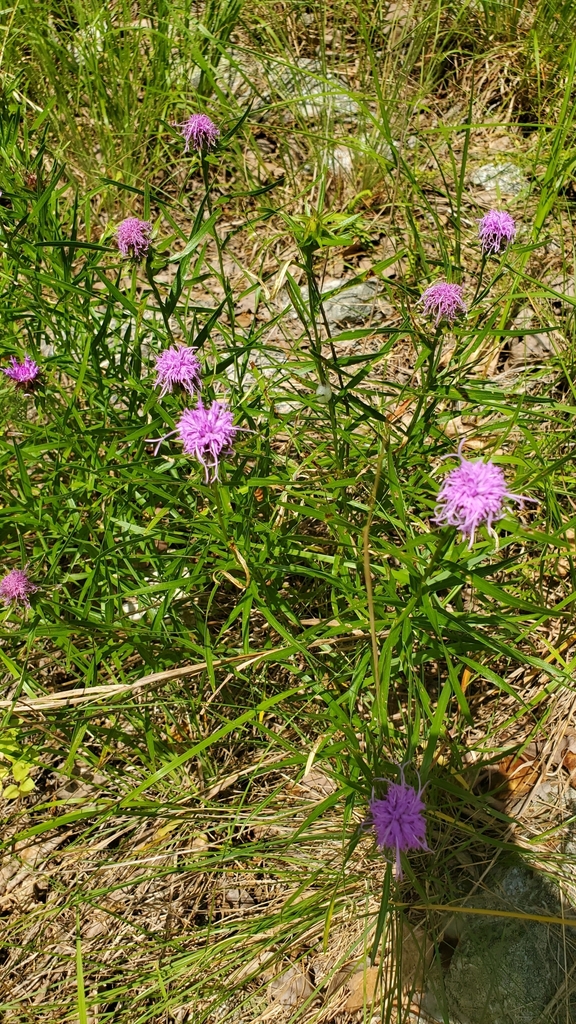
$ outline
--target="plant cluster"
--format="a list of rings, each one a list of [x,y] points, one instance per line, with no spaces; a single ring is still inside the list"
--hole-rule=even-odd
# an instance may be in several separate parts
[[[483,524],[497,541],[492,523],[503,517],[506,501],[526,502],[534,500],[510,492],[501,468],[490,461],[468,461],[462,456],[462,441],[458,451],[460,465],[448,473],[439,491],[434,522],[456,528],[472,549],[477,529]],[[174,430],[154,441],[156,455],[163,441],[175,433],[182,444],[184,454],[194,456],[204,468],[206,483],[218,481],[219,460],[230,451],[238,430],[227,404],[216,399],[206,408],[199,396],[195,408],[182,411]],[[399,784],[390,782],[386,796],[381,800],[373,798],[370,808],[378,845],[395,849],[397,876],[401,877],[400,853],[415,849],[425,849],[423,802],[420,794],[403,782]],[[155,385],[160,388],[160,398],[180,387],[191,396],[202,389],[201,365],[194,347],[181,343],[165,348],[155,359]],[[433,318],[437,330],[444,319],[450,325],[467,310],[461,286],[438,280],[426,289],[420,299],[424,315]],[[115,234],[121,255],[137,264],[151,256],[152,223],[129,216],[119,224]],[[516,232],[515,221],[505,211],[491,210],[480,221],[478,235],[484,256],[497,255],[513,242]],[[180,126],[187,151],[191,147],[202,154],[216,146],[220,131],[207,116],[194,114]],[[20,603],[29,609],[31,595],[38,589],[24,569],[12,569],[0,582],[0,598],[6,605]],[[26,353],[21,364],[12,356],[11,366],[2,370],[16,385],[26,388],[37,382],[40,371],[38,364]],[[312,272],[312,263],[308,260],[309,280],[319,297],[320,293]],[[302,250],[310,256],[317,246],[301,240]],[[320,354],[317,350],[318,364],[321,368]]]
[[[0,252],[2,544],[0,651],[4,674],[0,769],[6,819],[1,853],[39,866],[19,905],[4,903],[6,1014],[47,1023],[70,1017],[133,1024],[160,1020],[248,1022],[266,1008],[266,971],[312,963],[315,994],[286,1014],[315,1020],[333,978],[359,957],[378,973],[405,925],[424,924],[435,938],[477,874],[525,834],[493,791],[496,766],[563,727],[571,709],[575,585],[573,299],[570,272],[574,60],[553,24],[541,33],[521,5],[383,5],[304,10],[305,5],[214,4],[152,3],[142,18],[128,2],[68,6],[25,0],[3,17],[5,62],[27,53],[22,79],[6,82],[0,97]],[[521,164],[523,190],[508,202],[468,187],[472,165],[510,159]],[[525,856],[562,835],[548,815]],[[383,1017],[396,1014],[399,973],[385,982]],[[189,101],[191,80],[204,114],[173,118]],[[333,955],[327,975],[312,960],[322,945]],[[535,333],[547,360],[524,357]],[[360,296],[361,317],[347,319],[351,294]],[[188,160],[173,159],[176,134]]]

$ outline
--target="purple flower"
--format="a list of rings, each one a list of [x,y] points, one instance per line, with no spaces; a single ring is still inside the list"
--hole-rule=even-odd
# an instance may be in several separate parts
[[[485,522],[490,535],[496,536],[492,526],[493,522],[503,517],[505,500],[511,500],[521,503],[537,500],[511,493],[508,489],[502,469],[490,461],[468,461],[461,455],[462,441],[457,452],[461,464],[448,473],[438,494],[438,501],[433,521],[440,525],[447,524],[458,528],[463,537],[469,537],[469,549],[473,544],[478,526]]]
[[[468,309],[463,299],[463,290],[461,286],[445,282],[436,282],[425,291],[419,301],[424,305],[424,315],[430,315],[435,316],[435,322],[437,326],[443,318],[451,322],[461,313],[465,313]]]
[[[7,605],[11,602],[20,602],[30,608],[29,595],[35,592],[38,588],[33,584],[24,570],[18,569],[14,569],[0,580],[0,599]]]
[[[190,146],[196,150],[209,149],[215,146],[220,131],[208,116],[204,114],[193,114],[184,123],[175,125],[182,129],[181,134],[185,140],[185,153],[189,150]]]
[[[117,242],[119,250],[124,257],[130,257],[136,260],[140,260],[148,254],[151,242],[152,226],[150,222],[143,221],[134,217],[123,220],[117,227]]]
[[[11,367],[1,370],[4,374],[12,379],[18,384],[25,386],[33,383],[41,371],[37,363],[26,354],[22,363],[19,363],[15,356],[11,356]]]
[[[179,384],[187,391],[192,394],[201,387],[200,371],[202,370],[194,348],[183,345],[176,345],[165,350],[156,358],[156,377],[155,386],[161,386],[160,399],[168,392],[172,392],[174,385]]]
[[[385,798],[372,797],[369,807],[378,847],[382,849],[388,848],[395,851],[396,872],[398,879],[402,876],[400,854],[412,850],[427,850],[426,837],[425,807],[422,797],[422,789],[416,790],[402,779],[401,783],[389,782]]]
[[[220,456],[230,450],[234,438],[239,428],[234,426],[232,414],[226,403],[215,400],[209,408],[205,408],[200,399],[196,408],[185,410],[179,420],[176,431],[183,445],[183,449],[186,454],[194,455],[205,468],[206,480],[210,481],[210,470],[213,471],[212,480],[218,479],[218,468]]]
[[[487,254],[500,252],[502,248],[506,248],[514,239],[516,234],[516,224],[511,215],[505,211],[491,210],[480,220],[478,232],[483,251]]]

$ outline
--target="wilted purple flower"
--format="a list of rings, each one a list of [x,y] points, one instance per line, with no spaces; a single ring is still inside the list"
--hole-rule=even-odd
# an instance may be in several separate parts
[[[40,372],[38,364],[26,354],[21,364],[13,355],[11,358],[11,367],[1,370],[4,374],[14,380],[14,382],[25,387],[34,382]]]
[[[419,301],[424,305],[424,315],[433,315],[437,326],[443,318],[451,322],[461,313],[465,313],[468,309],[463,299],[463,290],[461,286],[445,282],[436,282],[425,291]]]
[[[218,128],[206,114],[193,114],[183,123],[175,125],[182,129],[181,134],[185,140],[185,153],[189,150],[190,146],[196,150],[209,149],[215,145],[220,132]]]
[[[186,454],[194,455],[205,468],[206,480],[210,480],[210,470],[214,471],[211,479],[217,479],[219,460],[222,453],[229,451],[235,436],[239,428],[234,426],[232,414],[225,402],[215,401],[206,409],[200,399],[196,408],[184,411],[178,422],[176,431],[183,445],[183,449]]]
[[[124,257],[130,257],[136,260],[140,260],[148,254],[151,242],[152,224],[134,217],[130,217],[122,221],[117,227],[117,242],[119,250]]]
[[[12,602],[21,602],[25,607],[30,607],[29,595],[35,592],[38,588],[33,584],[24,570],[18,569],[14,569],[4,576],[0,582],[0,598],[6,605]]]
[[[156,377],[155,386],[161,386],[160,399],[168,392],[172,392],[174,385],[179,384],[187,391],[192,394],[201,387],[200,374],[202,370],[194,348],[183,345],[176,345],[164,350],[156,359]]]
[[[483,251],[487,254],[500,252],[502,248],[506,248],[514,239],[516,234],[516,224],[511,215],[505,211],[491,210],[480,220],[478,232]]]
[[[461,454],[462,442],[457,453],[460,460],[460,465],[448,473],[438,494],[438,502],[433,521],[440,525],[447,524],[458,528],[462,536],[469,538],[469,549],[473,544],[478,526],[485,522],[489,533],[495,536],[491,523],[503,517],[505,500],[510,500],[522,503],[537,500],[511,493],[508,489],[502,468],[489,461],[467,461]]]
[[[385,798],[372,797],[369,807],[378,847],[395,850],[396,873],[398,878],[402,876],[400,854],[412,850],[427,850],[426,837],[425,807],[421,789],[417,790],[405,783],[403,778],[400,783],[389,782]]]

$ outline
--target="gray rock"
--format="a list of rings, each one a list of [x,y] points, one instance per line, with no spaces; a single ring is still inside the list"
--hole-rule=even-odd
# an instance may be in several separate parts
[[[482,915],[458,916],[459,938],[444,979],[443,992],[428,993],[428,1005],[436,1004],[434,1016],[442,1020],[441,1008],[456,1024],[556,1024],[555,998],[564,980],[564,951],[562,929],[532,921]],[[518,858],[506,866],[494,869],[485,879],[483,891],[473,895],[467,903],[470,907],[557,916],[560,912],[559,892],[553,882],[533,871]],[[569,934],[566,951],[568,971],[575,962]],[[562,1009],[560,998],[558,1010]]]
[[[239,889],[236,888],[230,889],[225,892],[225,898],[227,902],[234,907],[241,908],[247,908],[251,907],[255,904],[255,900],[247,890],[243,888]]]
[[[302,411],[303,406],[301,402],[291,401],[280,401],[274,403],[274,410],[277,415],[288,415],[292,416]]]
[[[557,278],[550,282],[550,287],[559,295],[549,296],[549,300],[553,308],[560,312],[564,309],[573,309],[574,307],[572,303],[565,301],[559,296],[563,296],[568,299],[574,298],[576,292],[574,276],[563,276]]]
[[[394,150],[401,154],[406,150],[413,151],[418,146],[418,138],[414,135],[409,135],[402,144],[402,141],[393,139],[391,145],[385,142],[382,148],[382,155],[388,160],[392,162],[394,161]]]
[[[357,284],[340,292],[336,295],[323,301],[323,305],[326,317],[330,325],[356,326],[364,324],[377,310],[376,298],[381,289],[379,283],[375,280],[369,280]]]
[[[471,183],[488,191],[499,191],[506,194],[517,195],[526,184],[526,179],[519,167],[512,163],[508,162],[503,164],[486,164],[476,169],[470,176]]]
[[[297,64],[290,65],[270,57],[250,54],[233,47],[228,52],[228,58],[221,59],[213,74],[220,89],[232,95],[242,107],[252,102],[252,115],[256,114],[261,121],[266,121],[278,114],[277,103],[284,101],[283,112],[286,119],[296,113],[308,120],[318,120],[323,113],[328,112],[338,121],[356,121],[359,111],[359,105],[342,79],[329,70],[324,74],[321,62],[312,58],[300,59]],[[200,80],[200,72],[196,68],[191,79],[191,86],[196,89]]]
[[[330,328],[341,326],[355,326],[362,325],[372,317],[380,313],[378,302],[378,296],[381,291],[381,284],[376,280],[372,279],[346,287],[346,280],[326,278],[322,286],[322,295],[328,294],[323,301],[324,311]],[[303,286],[301,290],[304,301],[308,302],[308,286]],[[294,311],[293,318],[298,315]],[[336,291],[338,294],[329,294]]]
[[[296,97],[295,109],[305,120],[317,120],[325,113],[330,113],[334,119],[341,121],[353,121],[358,117],[359,106],[342,79],[331,72],[323,74],[321,62],[313,60],[304,60],[299,62],[298,68],[290,69],[289,75],[283,74],[278,82],[278,90],[289,98]]]
[[[541,333],[537,328],[533,328],[534,315],[531,308],[525,306],[518,314],[512,324],[513,330],[525,330],[524,336],[511,338],[510,343],[509,355],[506,364],[506,370],[521,368],[530,364],[546,362],[554,353],[554,346],[548,333]]]
[[[391,144],[383,143],[382,147],[381,152],[385,159],[393,163],[395,159],[395,155],[394,151],[399,152],[401,151],[401,144],[399,140],[392,140]]]
[[[350,177],[354,169],[354,162],[357,157],[358,153],[362,153],[362,142],[366,140],[359,139],[360,145],[355,149],[341,142],[335,146],[334,150],[328,155],[327,162],[329,169],[335,176]],[[418,143],[417,136],[411,135],[403,142],[393,139],[391,144],[385,142],[380,145],[380,154],[388,161],[393,163],[397,154],[401,154],[407,150],[411,151],[415,149]]]
[[[292,1007],[296,1006],[311,996],[313,989],[308,977],[298,966],[292,966],[285,971],[272,981],[268,988],[269,999],[286,1007]]]
[[[349,146],[342,144],[338,144],[328,155],[327,162],[328,168],[332,174],[338,177],[351,177],[354,169],[354,150]]]

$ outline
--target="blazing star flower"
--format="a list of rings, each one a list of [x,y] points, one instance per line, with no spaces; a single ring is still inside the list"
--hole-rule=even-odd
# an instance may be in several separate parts
[[[425,806],[422,797],[422,792],[405,783],[403,778],[400,783],[389,782],[385,798],[372,797],[369,807],[378,847],[382,849],[391,849],[395,851],[396,874],[398,878],[402,876],[400,854],[412,850],[427,850],[426,837]]]
[[[189,150],[190,146],[197,150],[209,149],[215,146],[220,132],[218,128],[206,114],[193,114],[184,123],[175,125],[182,129],[181,134],[185,140],[185,153]]]
[[[118,226],[116,235],[118,247],[122,255],[139,261],[148,254],[151,242],[152,224],[134,217],[123,220]]]
[[[155,386],[161,386],[160,399],[168,392],[172,392],[174,385],[179,384],[187,391],[192,394],[201,387],[200,373],[202,369],[194,348],[183,345],[177,345],[164,350],[156,359],[156,377]]]
[[[30,607],[29,595],[35,592],[38,588],[33,584],[24,570],[14,569],[0,580],[0,599],[7,605],[12,602],[16,603],[20,602],[26,607]]]
[[[516,224],[511,215],[505,211],[491,210],[480,220],[478,232],[483,251],[487,254],[492,253],[496,254],[506,247],[514,240],[516,233]]]
[[[213,471],[212,480],[218,479],[218,468],[220,456],[230,450],[234,437],[239,429],[233,425],[233,416],[226,403],[215,400],[209,408],[205,408],[200,399],[195,409],[189,409],[184,411],[178,422],[176,432],[182,442],[184,453],[195,456],[205,469],[206,481],[210,481],[210,470]]]
[[[40,373],[40,369],[37,363],[26,354],[21,364],[13,355],[11,358],[11,367],[2,369],[2,372],[16,383],[25,387],[30,384],[32,384]]]
[[[438,325],[443,318],[451,322],[461,313],[465,313],[468,309],[463,299],[463,290],[461,286],[445,282],[436,282],[425,291],[419,301],[423,304],[425,316],[431,315],[435,317],[435,324]]]
[[[480,524],[485,523],[490,534],[496,536],[491,524],[496,520],[501,519],[504,514],[504,505],[507,500],[517,501],[522,507],[524,502],[537,500],[510,493],[502,469],[490,461],[467,461],[461,454],[462,442],[457,453],[460,460],[460,465],[448,473],[438,494],[438,501],[433,521],[440,525],[446,524],[457,527],[463,537],[469,537],[469,549],[473,546],[476,531]]]

